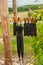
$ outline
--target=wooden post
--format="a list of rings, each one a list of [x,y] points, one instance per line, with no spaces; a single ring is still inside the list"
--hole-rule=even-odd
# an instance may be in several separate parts
[[[15,16],[17,16],[17,4],[16,0],[12,0],[13,6],[14,17]]]
[[[2,5],[1,2],[2,4],[1,0],[0,1],[0,22],[1,20],[1,13]]]
[[[1,0],[2,2],[2,26],[3,36],[4,48],[5,60],[5,65],[12,65],[12,59],[11,55],[12,55],[11,51],[11,47],[10,42],[11,44],[10,37],[10,31],[9,27],[10,29],[9,24],[8,11],[8,5],[6,4],[8,4],[7,0]]]

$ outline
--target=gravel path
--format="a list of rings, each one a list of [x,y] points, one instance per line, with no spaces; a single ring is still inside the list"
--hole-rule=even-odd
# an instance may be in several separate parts
[[[33,65],[35,60],[34,58],[28,56],[24,56],[24,62],[23,64],[21,60],[19,63],[17,54],[13,56],[12,59],[12,65]],[[0,57],[0,65],[4,65],[4,57]]]

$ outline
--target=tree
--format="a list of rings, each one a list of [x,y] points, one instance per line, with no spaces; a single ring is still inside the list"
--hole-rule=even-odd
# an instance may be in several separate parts
[[[5,65],[12,65],[12,59],[11,55],[12,55],[11,51],[10,38],[10,32],[9,25],[8,12],[8,7],[7,0],[0,0],[2,1],[1,5],[2,3],[2,26],[3,38],[4,45],[4,49],[5,61]]]

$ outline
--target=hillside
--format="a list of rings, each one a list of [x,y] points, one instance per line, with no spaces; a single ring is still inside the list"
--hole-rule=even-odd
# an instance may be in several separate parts
[[[27,5],[20,7],[18,7],[18,12],[27,11],[28,9],[29,8],[33,10],[41,8],[43,8],[43,4],[37,5],[39,4],[35,5]],[[9,8],[9,12],[12,12],[13,10],[13,8]]]

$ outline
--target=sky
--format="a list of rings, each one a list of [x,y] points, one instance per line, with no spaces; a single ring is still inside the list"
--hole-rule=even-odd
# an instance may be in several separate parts
[[[33,4],[43,4],[43,0],[16,0],[17,2],[17,6],[20,6]],[[12,0],[8,0],[8,7],[12,7]]]

